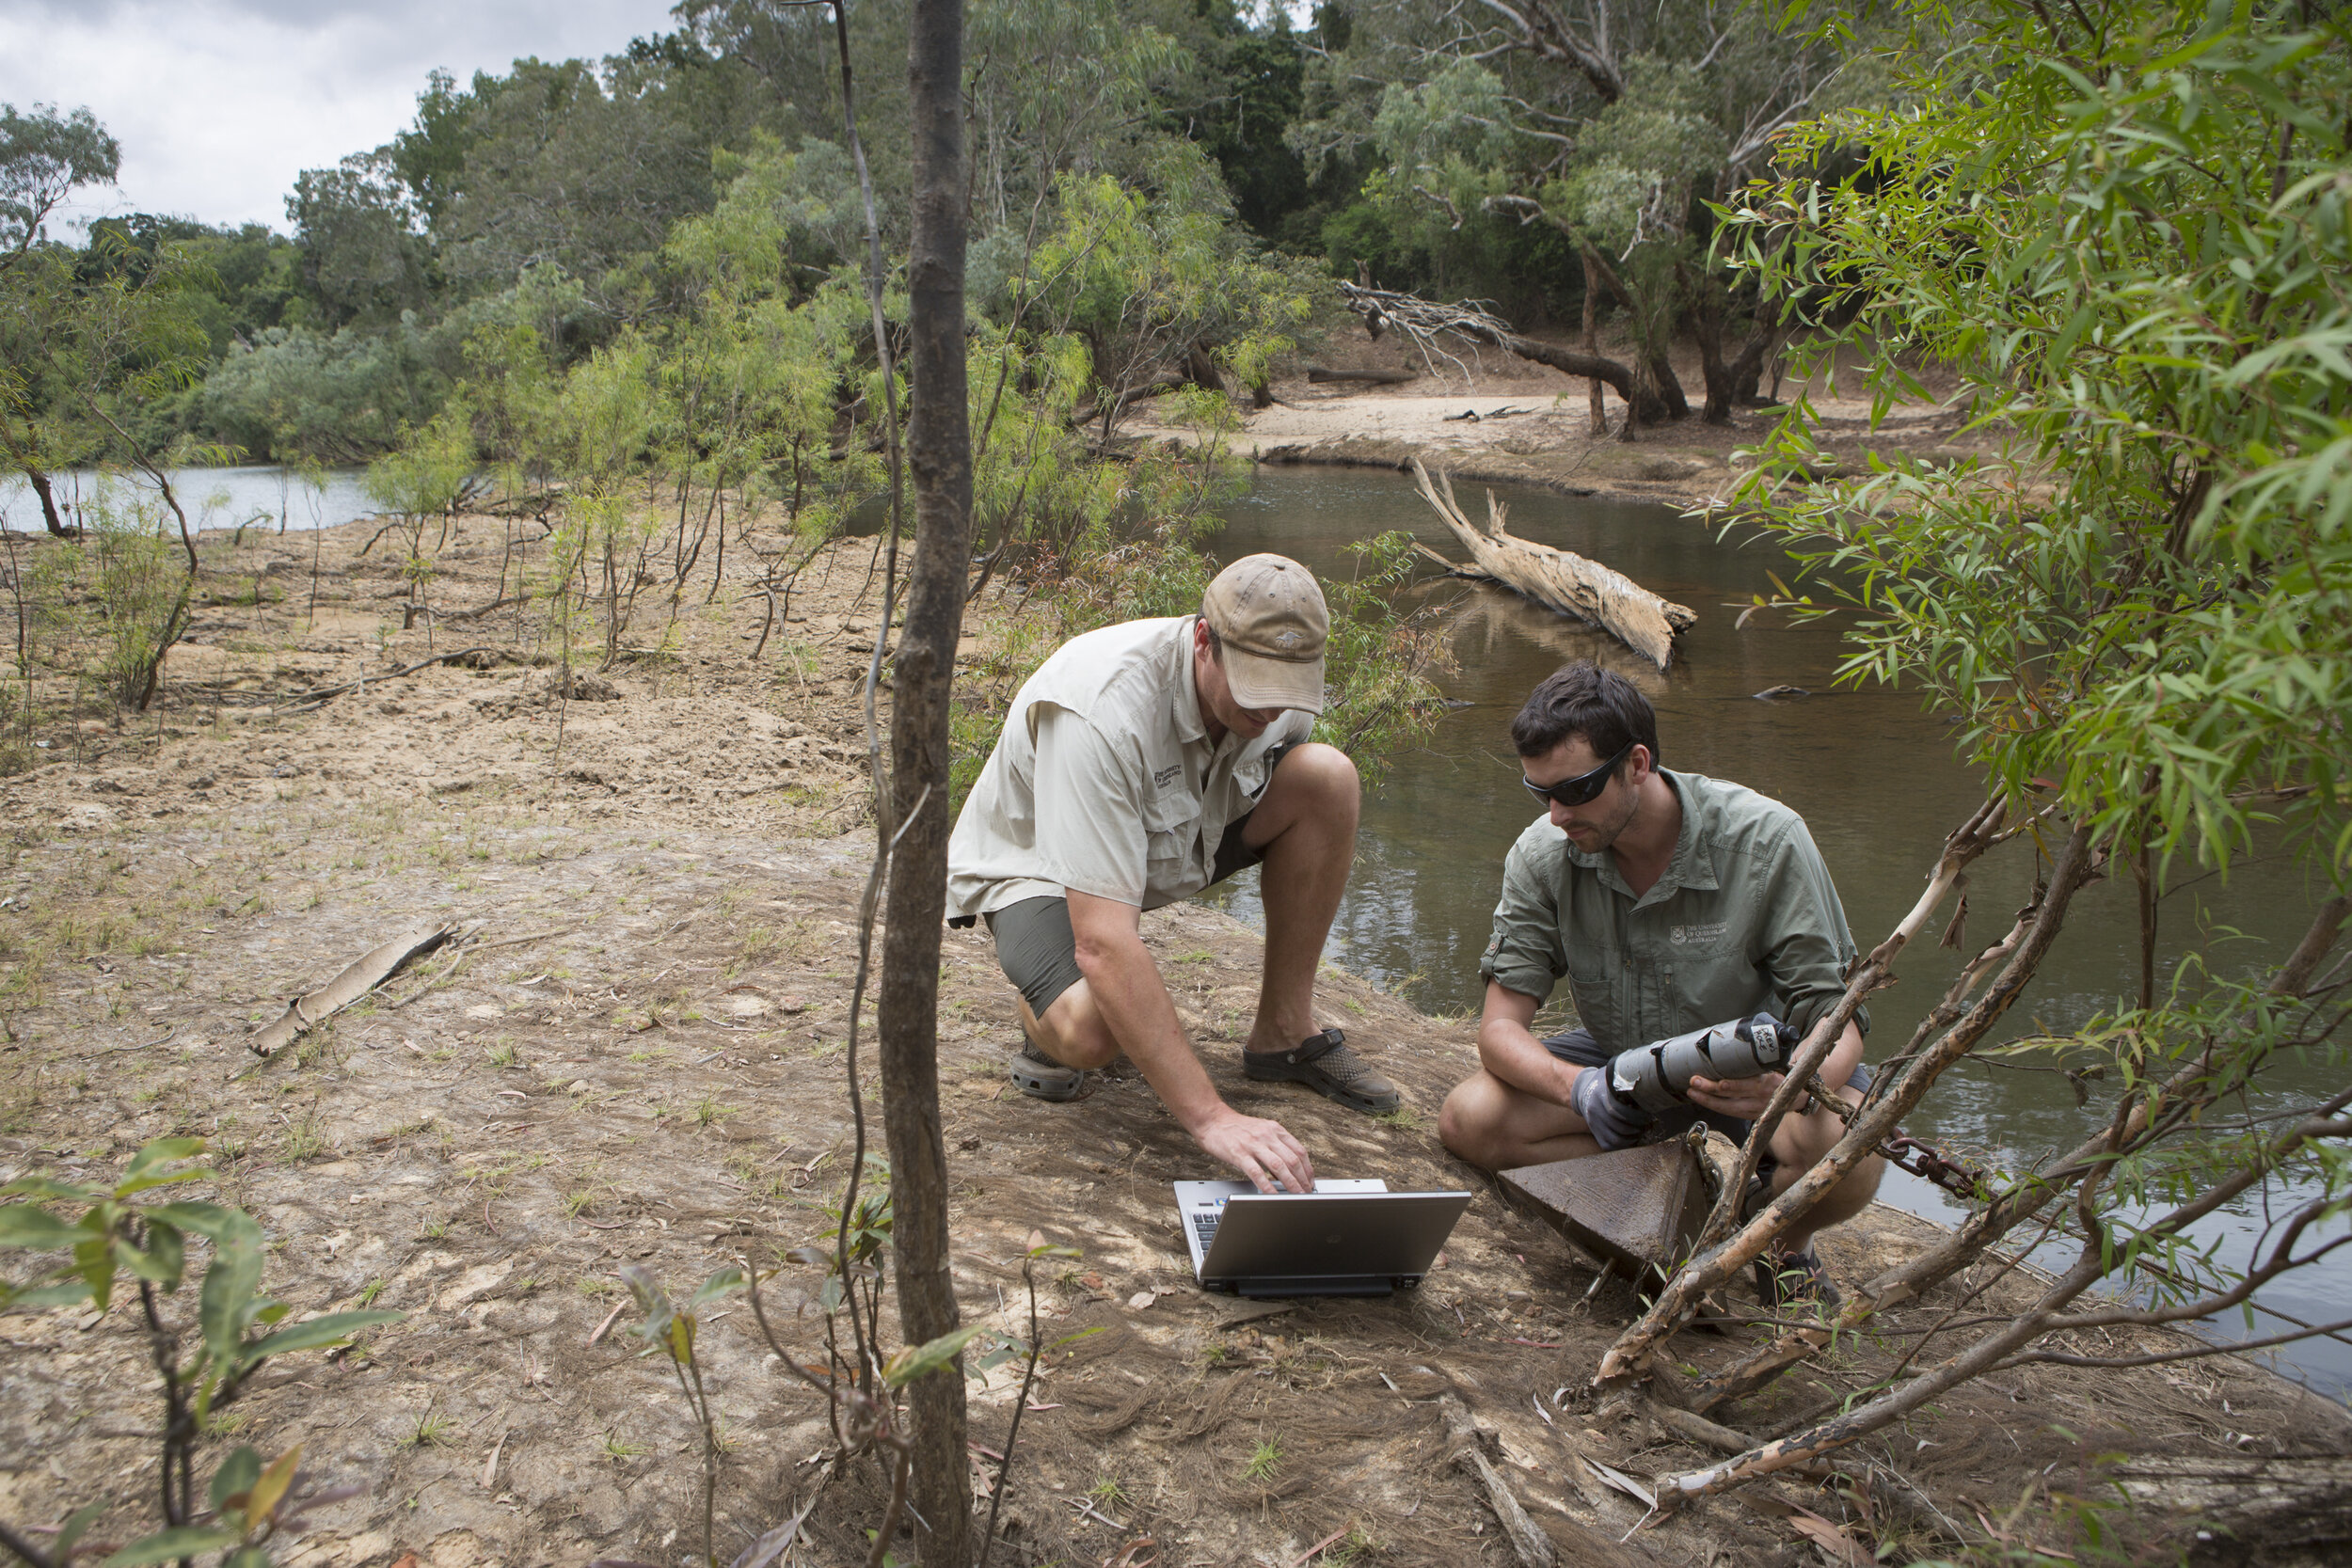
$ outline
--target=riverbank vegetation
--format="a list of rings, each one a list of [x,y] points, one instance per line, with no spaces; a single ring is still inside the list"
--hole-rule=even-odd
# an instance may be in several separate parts
[[[846,106],[842,42],[895,60],[921,14],[892,3],[839,20],[818,8],[693,0],[678,30],[599,66],[523,62],[464,86],[437,77],[386,147],[304,174],[288,238],[138,216],[51,234],[52,214],[119,150],[86,115],[0,116],[0,436],[40,499],[45,536],[18,546],[5,1109],[26,1164],[109,1191],[95,1163],[168,1134],[219,1157],[214,1197],[267,1207],[307,1248],[305,1309],[390,1303],[413,1313],[322,1373],[379,1441],[345,1466],[396,1478],[403,1498],[355,1504],[338,1550],[388,1557],[421,1513],[453,1562],[550,1540],[881,1560],[914,1497],[962,1542],[968,1496],[1012,1497],[1026,1560],[1142,1559],[1142,1522],[1214,1555],[1457,1555],[1492,1509],[1525,1525],[1489,1447],[1557,1493],[1537,1501],[1570,1551],[1620,1561],[1644,1524],[1715,1559],[1757,1558],[1737,1487],[1844,1559],[2139,1550],[2177,1525],[2185,1481],[2116,1462],[2118,1409],[2279,1467],[2223,1481],[2336,1485],[2339,1413],[2169,1333],[2344,1245],[2351,1094],[2269,1095],[2265,1069],[2288,1056],[2341,1064],[2347,979],[2346,135],[2352,67],[2340,18],[2284,7],[1319,9],[1311,27],[1136,0],[1055,0],[977,9],[929,109],[968,135],[968,170],[916,157],[898,131],[923,106],[892,70]],[[952,794],[992,744],[1007,696],[1054,645],[1094,625],[1190,609],[1234,481],[1232,436],[1274,366],[1340,320],[1509,351],[1616,389],[1624,432],[1770,397],[1778,356],[1797,389],[1739,499],[1813,574],[1757,610],[1850,617],[1855,677],[1900,680],[1958,717],[1992,796],[1941,847],[1914,915],[1855,971],[1847,1014],[1997,841],[2031,837],[2048,863],[2034,900],[1981,950],[1821,1164],[1758,1217],[1728,1182],[1703,1249],[1647,1304],[1602,1282],[1523,1221],[1481,1211],[1454,1243],[1459,1274],[1384,1315],[1344,1304],[1295,1310],[1300,1338],[1179,1291],[1155,1178],[1189,1156],[1132,1078],[1108,1078],[1075,1142],[1041,1155],[1034,1107],[1000,1104],[1010,1009],[979,940],[938,931],[936,855]],[[1970,1215],[1954,1234],[1832,1252],[1868,1265],[1826,1318],[1724,1311],[1719,1289],[1969,1053],[2001,1050],[2067,1076],[2097,1127],[2040,1167],[1947,1168]],[[1362,541],[1337,617],[1326,734],[1371,769],[1427,721],[1428,634],[1396,608],[1409,559],[1395,537]],[[386,909],[488,919],[410,988],[246,1065],[239,1035],[293,984],[271,934],[282,898],[309,946],[373,944]],[[2281,842],[2321,895],[2308,936],[2261,974],[2153,961],[2159,902],[2260,840]],[[382,525],[294,543],[203,532],[167,476],[204,457],[365,462]],[[1958,376],[1998,463],[1904,464],[1843,478],[1819,459],[1816,364],[1858,363],[1883,405]],[[2089,879],[2130,876],[2142,890],[2140,991],[2080,1028],[1996,1042]],[[964,1451],[952,1378],[898,1394],[879,1310],[883,1255],[951,1322],[960,1311],[1037,1358],[1031,1376],[981,1383],[1004,1425]],[[1189,1032],[1231,1045],[1248,1032],[1250,939],[1201,911],[1155,915]],[[720,1302],[797,1266],[828,1372],[785,1404]],[[1335,975],[1331,994],[1418,1102],[1434,1105],[1465,1056],[1447,1026]],[[865,1181],[863,1117],[810,1086],[835,1084],[878,988],[893,1153],[889,1209]],[[1429,1186],[1462,1177],[1404,1117],[1373,1132],[1312,1104],[1281,1113]],[[632,1291],[677,1407],[593,1352],[613,1323],[596,1298]],[[2242,1267],[2187,1241],[2207,1213],[2275,1198],[2271,1227]],[[21,1333],[59,1365],[94,1328],[26,1310]],[[78,464],[131,485],[67,512],[47,477]],[[155,1284],[178,1274],[150,1220],[117,1235]],[[444,1399],[498,1437],[457,1476]],[[1054,1264],[1047,1316],[987,1295]],[[330,1430],[298,1392],[265,1406],[300,1442]],[[180,1430],[167,1523],[190,1513],[193,1434]],[[650,1447],[691,1446],[692,1498],[657,1475]],[[1086,1205],[1069,1259],[1029,1229]],[[2014,1455],[1896,1425],[2000,1431]],[[914,452],[912,574],[896,458]],[[2090,1418],[2012,1434],[2013,1406]]]
[[[1956,368],[1979,420],[2012,429],[2018,465],[1906,466],[1808,489],[1786,483],[1814,454],[1801,406],[1781,420],[1745,496],[1819,586],[1780,608],[1847,620],[1850,678],[1901,682],[1962,721],[1961,746],[1989,779],[1987,805],[1947,839],[1920,905],[1854,974],[1841,1021],[1886,974],[1939,900],[1957,898],[1945,941],[1963,943],[1967,867],[1994,841],[2030,833],[2046,861],[2032,904],[1976,959],[1881,1075],[1838,1148],[1752,1224],[1720,1212],[1713,1241],[1602,1361],[1604,1382],[1635,1376],[1709,1291],[1885,1137],[1951,1066],[1982,1049],[2070,1074],[2103,1123],[2071,1154],[2030,1169],[1970,1172],[1970,1216],[1952,1238],[1858,1290],[1829,1324],[1791,1328],[1703,1386],[1699,1409],[1742,1399],[1995,1246],[2024,1237],[2055,1267],[2030,1309],[1999,1319],[1819,1423],[1673,1480],[1666,1496],[1696,1497],[1842,1451],[1970,1379],[2037,1361],[2113,1369],[2215,1353],[2122,1354],[2064,1336],[2212,1318],[2352,1243],[2345,1043],[2352,962],[2338,944],[2352,912],[2352,816],[2342,694],[2352,686],[2352,448],[2344,432],[2352,217],[2352,38],[2336,13],[2135,4],[2060,13],[2004,7],[1950,37],[1955,17],[1933,4],[1905,9],[1915,112],[1830,114],[1788,139],[1783,178],[1750,187],[1731,214],[1759,289],[1788,298],[1847,299],[1848,324],[1819,309],[1804,354],[1867,345],[1867,383],[1882,404],[1910,390],[1909,355]],[[2022,1004],[2077,890],[2100,877],[2130,877],[2139,889],[2139,989],[2078,1026],[1995,1046],[1993,1026]],[[2155,960],[2160,900],[2169,887],[2242,863],[2260,846],[2295,859],[2315,906],[2300,942],[2248,974],[2201,943],[2167,974]],[[2186,1236],[2198,1219],[2234,1204],[2261,1214],[2249,1257],[2228,1262]],[[2276,1345],[2352,1327],[2292,1320],[2254,1342]],[[2309,1092],[2284,1092],[2274,1069],[2325,1063]],[[1792,1069],[1792,1085],[1826,1054],[1834,1022]],[[2049,475],[2046,492],[2019,486],[2016,467]]]

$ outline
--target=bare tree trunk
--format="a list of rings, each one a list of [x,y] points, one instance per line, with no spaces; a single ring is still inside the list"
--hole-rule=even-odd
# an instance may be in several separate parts
[[[66,537],[68,532],[57,513],[51,481],[46,473],[40,469],[28,467],[24,470],[30,486],[40,500],[46,529],[52,537]]]
[[[1596,279],[1626,312],[1634,328],[1636,352],[1635,382],[1640,393],[1635,401],[1640,422],[1656,423],[1685,419],[1691,413],[1686,396],[1665,351],[1642,348],[1645,317],[1641,303],[1607,258],[1569,230],[1563,229],[1578,243],[1588,289]],[[1628,420],[1625,438],[1630,441],[1635,420]]]
[[[1186,347],[1184,374],[1187,380],[1205,390],[1222,394],[1228,391],[1222,375],[1204,342],[1196,341]]]
[[[56,510],[51,479],[45,467],[33,460],[33,436],[30,425],[26,425],[24,440],[21,443],[13,434],[11,422],[0,422],[0,447],[5,449],[10,464],[22,470],[40,502],[45,525],[52,537],[65,537],[69,533]]]
[[[1597,332],[1597,291],[1595,281],[1588,268],[1585,274],[1582,294],[1580,350],[1589,356],[1598,357]],[[1597,436],[1605,433],[1606,427],[1603,385],[1599,377],[1587,377],[1590,435]]]
[[[1700,352],[1705,392],[1704,422],[1728,425],[1735,404],[1754,400],[1766,356],[1778,346],[1786,333],[1778,322],[1783,312],[1772,305],[1759,301],[1756,324],[1736,358],[1726,361],[1724,356],[1724,294],[1718,279],[1705,270],[1694,276],[1686,267],[1681,271],[1685,287],[1695,298],[1694,333]]]
[[[917,527],[904,628],[896,654],[891,730],[892,783],[902,836],[891,864],[880,1014],[881,1063],[895,1203],[894,1253],[904,1338],[917,1345],[952,1331],[960,1321],[949,1260],[948,1197],[937,1072],[937,998],[947,842],[950,695],[969,559],[972,475],[964,341],[964,254],[968,207],[961,124],[962,0],[915,0],[910,40],[914,193],[909,273],[911,404],[907,451],[915,491]],[[973,1559],[964,1384],[961,1357],[953,1367],[911,1384],[914,1506],[926,1527],[918,1549],[924,1568],[967,1568]]]

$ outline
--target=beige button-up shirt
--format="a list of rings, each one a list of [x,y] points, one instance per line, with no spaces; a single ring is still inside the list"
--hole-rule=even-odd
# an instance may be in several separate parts
[[[1148,910],[1185,898],[1207,886],[1225,831],[1253,809],[1267,782],[1266,752],[1278,744],[1307,739],[1313,719],[1301,711],[1286,712],[1255,739],[1209,740],[1193,679],[1194,616],[1129,622],[1082,635],[1057,651],[1024,685],[1011,704],[999,742],[962,808],[948,846],[947,912],[951,919],[990,913],[1029,897],[1062,896],[1069,888]]]

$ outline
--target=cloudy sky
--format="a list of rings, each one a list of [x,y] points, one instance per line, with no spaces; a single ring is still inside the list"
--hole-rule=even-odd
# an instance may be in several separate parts
[[[80,193],[79,220],[132,210],[170,213],[221,225],[256,221],[285,230],[284,200],[298,171],[380,145],[409,121],[428,71],[444,67],[465,82],[478,68],[502,71],[516,55],[596,57],[620,50],[631,38],[672,27],[666,0],[0,0],[0,102],[90,108],[122,145],[121,186]]]

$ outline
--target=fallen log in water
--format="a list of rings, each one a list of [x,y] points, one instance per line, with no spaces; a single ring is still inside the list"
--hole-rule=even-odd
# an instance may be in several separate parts
[[[1440,474],[1435,481],[1417,458],[1412,466],[1422,495],[1442,517],[1473,558],[1468,569],[1422,546],[1417,548],[1458,575],[1485,578],[1501,583],[1547,607],[1600,626],[1663,671],[1669,667],[1674,638],[1695,622],[1693,611],[1652,594],[1616,571],[1576,554],[1519,540],[1506,533],[1506,508],[1488,493],[1489,523],[1484,531],[1472,526],[1455,501],[1448,477]]]

